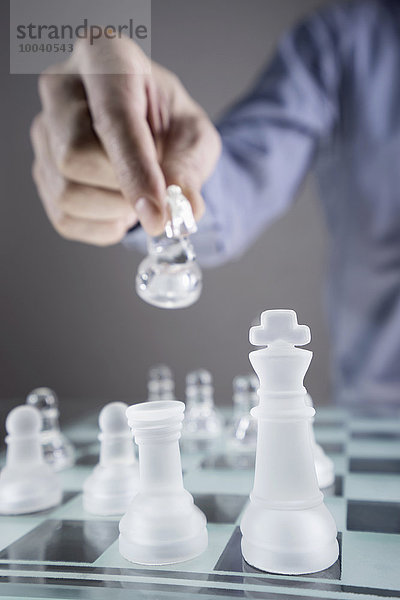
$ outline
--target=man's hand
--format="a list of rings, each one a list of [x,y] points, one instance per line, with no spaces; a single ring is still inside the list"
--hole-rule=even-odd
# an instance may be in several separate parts
[[[191,203],[196,219],[200,218],[205,207],[200,192],[202,185],[214,168],[220,152],[220,138],[204,111],[191,98],[175,75],[155,63],[151,64],[150,75],[148,59],[136,44],[128,39],[117,40],[105,40],[91,46],[85,41],[78,42],[70,59],[62,65],[62,75],[58,64],[56,75],[50,67],[39,79],[39,88],[43,110],[33,121],[31,133],[35,156],[33,175],[47,215],[57,232],[65,238],[102,246],[117,243],[138,220],[150,235],[160,234],[166,221],[165,193],[166,185],[179,184]],[[113,75],[100,73],[111,70],[109,65],[115,65],[114,72],[130,74]]]

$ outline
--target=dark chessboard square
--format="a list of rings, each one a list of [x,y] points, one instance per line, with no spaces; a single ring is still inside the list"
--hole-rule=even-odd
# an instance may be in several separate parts
[[[99,455],[97,454],[88,454],[90,453],[80,456],[76,461],[76,465],[81,466],[96,466],[99,461]]]
[[[214,571],[222,571],[242,573],[250,575],[256,573],[261,574],[261,571],[247,564],[243,558],[241,552],[241,535],[240,528],[236,527],[229,541],[214,568]],[[339,559],[330,567],[322,571],[315,573],[300,576],[306,578],[340,580],[341,576],[341,558],[342,554],[341,545],[341,533],[338,533],[339,553]],[[298,581],[294,581],[290,584],[290,578],[287,582],[288,587],[299,587]]]
[[[340,454],[344,452],[344,445],[343,443],[333,442],[319,442],[320,445],[324,450],[327,454]]]
[[[347,503],[347,529],[351,531],[357,531],[381,533],[391,533],[400,534],[400,503],[392,502],[385,502],[363,501],[349,500]]]
[[[361,458],[356,457],[354,458],[350,458],[349,467],[350,472],[361,473],[389,473],[393,474],[395,473],[400,474],[400,459],[376,458]]]
[[[61,562],[92,563],[118,538],[118,521],[107,521],[89,520],[85,521],[71,520],[46,520],[31,531],[4,549],[0,554],[0,559],[17,560],[27,560]]]
[[[385,418],[388,419],[395,419],[399,418],[399,411],[398,407],[384,406],[372,406],[368,407],[358,407],[351,411],[352,416],[358,419],[362,418],[374,420]]]
[[[317,429],[328,428],[336,427],[339,428],[343,428],[345,422],[341,419],[318,419],[318,417],[317,417],[314,424]]]
[[[66,504],[74,498],[81,492],[77,491],[74,491],[70,490],[72,491],[64,491],[63,494],[61,504],[62,505]]]
[[[353,439],[364,440],[393,441],[400,440],[400,432],[384,431],[354,431],[350,434]]]
[[[194,494],[194,503],[203,511],[206,516],[209,523],[220,523],[232,524],[236,521],[248,499],[249,496],[228,494]]]
[[[205,458],[200,465],[202,469],[223,470],[231,469],[240,470],[254,470],[255,464],[255,452],[253,453],[249,453],[221,454],[211,455]]]

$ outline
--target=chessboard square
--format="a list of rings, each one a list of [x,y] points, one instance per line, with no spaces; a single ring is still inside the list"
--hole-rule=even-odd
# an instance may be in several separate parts
[[[373,457],[378,459],[396,459],[400,462],[400,441],[365,440],[357,440],[351,439],[348,443],[347,448],[349,456],[363,458]]]
[[[398,432],[400,423],[399,419],[378,419],[368,420],[360,418],[356,418],[349,421],[349,425],[351,432],[359,432],[363,433],[372,432],[384,433],[389,432]]]
[[[317,411],[315,418],[315,425],[314,425],[316,429],[323,429],[328,428],[334,430],[340,430],[344,429],[345,424],[344,420],[339,418],[319,416],[319,414]]]
[[[320,428],[314,425],[314,432],[317,443],[322,444],[342,444],[346,448],[348,441],[348,433],[345,428],[336,428],[326,427]]]
[[[338,442],[327,441],[325,442],[321,442],[320,444],[325,452],[329,455],[336,454],[342,454],[344,451],[345,447],[344,443]]]
[[[373,597],[399,598],[400,585],[400,570],[395,557],[399,557],[400,547],[399,536],[386,534],[347,531],[343,533],[342,547],[343,551],[342,570],[342,582],[344,592],[348,584],[350,587],[346,599],[350,597],[350,593],[357,585],[360,589],[357,596],[364,598],[369,594]]]
[[[348,411],[346,408],[331,404],[329,405],[320,405],[314,401],[314,405],[316,410],[316,420],[324,421],[331,420],[339,421],[342,423],[347,423],[349,416]]]
[[[118,536],[118,522],[108,521],[66,521],[53,519],[45,521],[4,549],[0,554],[0,559],[15,560],[44,561],[68,563],[93,563]]]
[[[255,464],[255,451],[253,452],[232,453],[228,454],[223,453],[207,455],[200,464],[200,468],[206,470],[248,470],[254,472]]]
[[[385,502],[367,501],[349,500],[347,503],[347,530],[352,531],[358,531],[395,534],[400,534],[400,502]]]
[[[249,565],[243,558],[241,551],[241,540],[242,536],[239,527],[236,527],[229,541],[214,568],[214,571],[220,571],[241,573],[250,574],[264,574],[264,572]],[[319,579],[340,580],[341,576],[341,532],[338,533],[339,553],[339,559],[330,567],[320,572],[302,575],[295,577]],[[269,575],[274,576],[274,574],[265,574],[266,578]],[[264,583],[267,583],[267,578]]]
[[[354,500],[395,501],[400,500],[400,479],[396,474],[370,473],[351,473],[346,476],[346,498]]]
[[[82,489],[83,484],[85,480],[89,475],[92,471],[92,467],[86,466],[75,466],[74,468],[65,470],[57,473],[59,479],[64,490],[78,490]]]
[[[331,513],[335,521],[338,530],[343,532],[346,528],[346,524],[347,504],[346,499],[342,497],[331,496],[325,497],[324,498],[324,502],[328,509]]]
[[[400,431],[352,431],[351,434],[351,438],[357,440],[362,440],[385,441],[400,441]]]
[[[333,497],[331,496],[342,497],[343,495],[343,476],[341,475],[336,475],[335,478],[334,482],[332,485],[322,489],[322,491],[325,497]]]
[[[194,501],[196,505],[206,516],[208,523],[222,523],[231,524],[235,523],[242,511],[249,497],[244,495],[224,494],[194,494]]]
[[[382,458],[360,457],[351,457],[349,460],[349,471],[352,473],[383,473],[400,474],[400,458]]]
[[[207,470],[199,469],[187,473],[185,477],[185,486],[188,491],[194,495],[203,494],[237,494],[239,489],[241,495],[249,495],[253,486],[254,472],[246,469],[240,470]]]
[[[38,526],[41,521],[40,516],[31,514],[31,515],[16,516],[11,518],[6,516],[0,516],[0,550],[1,551],[26,534]]]
[[[344,454],[334,454],[330,456],[330,457],[334,464],[334,470],[337,476],[338,475],[346,475],[348,472],[348,459],[346,455]]]
[[[76,465],[81,466],[93,466],[97,464],[99,460],[100,447],[98,443],[94,443],[96,444],[91,444],[86,446],[80,453],[79,451],[76,461]]]

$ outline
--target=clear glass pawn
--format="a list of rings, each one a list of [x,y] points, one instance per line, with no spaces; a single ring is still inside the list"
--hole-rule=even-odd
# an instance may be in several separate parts
[[[33,390],[27,397],[26,404],[34,407],[38,409],[42,417],[42,428],[40,436],[45,460],[56,472],[73,466],[75,462],[75,451],[73,445],[60,430],[59,423],[59,416],[58,399],[54,391],[49,388],[41,387]]]
[[[170,216],[162,235],[148,238],[148,256],[140,263],[136,278],[136,291],[141,298],[148,303],[157,307],[173,309],[186,307],[192,305],[200,297],[202,286],[202,274],[189,236],[197,231],[197,228],[190,203],[183,194],[181,188],[176,185],[172,185],[167,188],[166,199]]]
[[[149,369],[147,386],[148,392],[147,401],[176,400],[175,395],[175,387],[173,375],[171,370],[167,365],[159,364],[160,365],[155,365]]]
[[[236,377],[233,381],[233,392],[234,414],[236,418],[233,427],[233,441],[238,449],[244,450],[255,451],[257,439],[257,420],[252,416],[251,411],[258,403],[257,391],[259,384],[257,377],[250,373],[249,375]]]
[[[183,424],[182,438],[185,449],[196,450],[206,448],[219,440],[223,429],[223,421],[214,404],[212,377],[210,372],[204,369],[201,369],[188,373],[186,380],[186,407],[185,416]]]

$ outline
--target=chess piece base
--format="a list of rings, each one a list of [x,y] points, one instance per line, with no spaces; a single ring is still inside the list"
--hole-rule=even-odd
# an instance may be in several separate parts
[[[135,497],[120,523],[119,550],[122,556],[131,562],[146,565],[161,565],[181,562],[194,558],[199,555],[207,548],[208,538],[205,515],[193,503],[193,498],[185,489],[178,494],[172,494],[168,497],[157,497],[139,493]]]
[[[42,511],[57,505],[61,502],[62,496],[62,490],[51,470],[48,465],[41,465],[38,467],[27,470],[19,469],[15,472],[5,467],[2,472],[0,478],[0,514],[8,515],[27,514]]]
[[[276,510],[250,504],[245,512],[241,523],[242,539],[242,554],[247,563],[260,570],[279,574],[292,575],[304,574],[317,572],[328,568],[337,560],[339,551],[336,535],[336,527],[333,517],[323,503],[322,503],[311,508],[296,510]]]
[[[83,503],[84,510],[92,514],[107,516],[108,515],[123,515],[127,510],[134,496],[137,492],[139,476],[138,464],[132,465],[116,465],[108,467],[97,465],[84,484]]]

